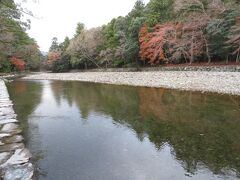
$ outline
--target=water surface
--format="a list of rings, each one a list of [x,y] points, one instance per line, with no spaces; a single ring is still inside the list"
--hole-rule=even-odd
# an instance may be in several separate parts
[[[163,89],[109,85],[77,82],[51,81],[25,81],[19,80],[8,84],[10,96],[14,103],[14,107],[23,128],[27,146],[33,155],[33,162],[36,169],[36,179],[79,180],[160,180],[198,180],[207,179],[211,180],[224,179],[240,179],[240,97],[214,94],[203,94],[196,92],[187,92]]]

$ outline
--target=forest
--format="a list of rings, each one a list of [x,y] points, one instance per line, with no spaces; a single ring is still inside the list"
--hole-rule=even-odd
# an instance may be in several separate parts
[[[16,4],[13,0],[0,0],[0,72],[7,73],[13,71],[19,71],[28,70],[35,71],[39,70],[40,65],[42,57],[37,44],[35,40],[29,36],[26,32],[30,27],[31,21],[26,17],[33,16],[31,12],[23,8],[22,8],[20,4]]]
[[[63,72],[72,69],[78,69],[127,67],[156,66],[172,64],[213,63],[222,63],[227,64],[231,63],[238,64],[240,60],[240,0],[151,0],[145,5],[142,0],[137,0],[133,8],[126,16],[122,17],[113,18],[109,23],[99,27],[87,29],[83,23],[78,23],[73,38],[66,37],[63,42],[58,42],[57,38],[53,37],[51,46],[47,56],[43,62],[35,40],[29,37],[26,32],[30,25],[30,21],[24,22],[20,18],[28,13],[19,6],[15,4],[13,0],[0,0],[0,15],[0,71],[9,71],[13,69],[23,70],[24,69],[35,70],[39,69],[40,64],[47,69],[56,72]]]
[[[167,64],[192,63],[203,63],[222,62],[227,63],[231,62],[239,63],[240,55],[240,2],[237,0],[151,0],[146,6],[142,0],[137,0],[132,10],[124,17],[118,17],[111,20],[108,24],[101,27],[86,29],[83,23],[78,23],[74,37],[70,40],[67,36],[63,43],[58,43],[57,38],[53,38],[51,47],[48,54],[47,65],[55,71],[64,71],[70,68],[75,69],[125,67],[154,66]]]

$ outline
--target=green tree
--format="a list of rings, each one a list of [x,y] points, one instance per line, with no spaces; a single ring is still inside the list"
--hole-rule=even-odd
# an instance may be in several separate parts
[[[234,51],[233,49],[235,45],[233,40],[231,43],[231,39],[229,42],[229,37],[233,34],[231,26],[233,28],[236,24],[236,18],[240,15],[239,10],[236,10],[232,8],[228,9],[227,9],[219,14],[220,15],[216,16],[210,20],[208,24],[207,23],[206,32],[208,37],[208,41],[210,45],[209,47],[210,49],[211,56],[216,58],[218,59],[222,59],[227,60],[232,52]]]
[[[53,72],[59,72],[57,73],[61,72],[65,72],[69,71],[70,67],[71,67],[70,64],[70,55],[64,55],[58,60],[53,62],[52,69]]]
[[[143,17],[138,17],[134,19],[133,19],[130,24],[128,29],[127,40],[125,44],[124,51],[124,58],[125,58],[127,62],[134,63],[138,63],[139,57],[139,39],[139,31],[141,26],[142,26],[146,19]]]
[[[69,37],[65,37],[65,38],[63,42],[59,44],[59,46],[62,52],[66,52],[67,49],[70,43],[70,41]]]
[[[145,6],[142,0],[137,0],[132,10],[126,15],[128,16],[115,18],[108,24],[103,28],[104,40],[105,50],[101,52],[104,60],[109,64],[109,61],[112,61],[112,65],[117,67],[122,66],[128,66],[134,64],[138,59],[138,52],[139,48],[138,37],[139,30],[141,25],[145,22],[144,13]]]
[[[81,34],[84,29],[85,29],[85,25],[83,23],[79,22],[77,25],[76,32],[74,36],[75,37],[76,37],[80,34]]]
[[[146,7],[145,12],[146,21],[149,26],[153,26],[157,24],[158,23],[162,23],[173,19],[173,10],[174,0],[150,0]]]
[[[1,57],[0,62],[1,66],[0,71],[8,71],[9,60],[8,59],[9,57],[14,56],[18,57],[24,60],[28,69],[39,69],[40,60],[39,55],[40,53],[36,42],[28,36],[25,30],[30,28],[30,22],[28,19],[26,22],[22,21],[22,16],[27,14],[32,16],[32,13],[23,9],[20,5],[16,5],[16,3],[12,0],[1,0],[0,3],[0,45]]]
[[[103,26],[103,31],[105,46],[107,48],[114,48],[118,46],[119,44],[119,39],[114,27],[115,25],[116,19],[114,19],[116,18],[112,19],[110,23],[109,23],[105,26]]]
[[[58,51],[59,50],[59,46],[58,39],[55,37],[53,37],[49,51]]]
[[[130,18],[134,18],[141,17],[144,15],[145,5],[143,1],[144,0],[137,0],[135,3],[134,7],[133,8],[129,14],[128,15]]]

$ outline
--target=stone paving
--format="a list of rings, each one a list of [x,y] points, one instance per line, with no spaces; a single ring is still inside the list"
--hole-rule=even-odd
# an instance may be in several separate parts
[[[9,95],[6,87],[4,81],[0,79],[0,179],[7,180],[31,180],[33,176],[33,171],[34,171],[32,163],[30,161],[31,155],[29,151],[25,147],[24,143],[24,139],[21,134],[22,131],[19,127],[18,122],[16,118],[17,116],[13,109],[13,105],[10,99],[9,100]]]

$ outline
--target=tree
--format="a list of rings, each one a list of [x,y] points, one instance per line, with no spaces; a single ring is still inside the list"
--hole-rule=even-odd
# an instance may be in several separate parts
[[[60,47],[59,49],[59,45],[57,37],[53,37],[49,51],[59,51]]]
[[[74,36],[75,37],[76,37],[82,33],[85,28],[85,25],[83,23],[79,22],[77,25],[76,32]]]
[[[153,65],[160,62],[164,62],[168,61],[168,59],[167,54],[168,54],[167,50],[171,48],[168,48],[175,44],[176,39],[174,35],[175,30],[176,32],[176,28],[175,24],[167,23],[162,25],[157,25],[154,27],[154,31],[149,33],[148,31],[148,27],[146,25],[141,28],[139,35],[140,48],[139,55],[143,61],[147,60],[149,63]]]
[[[140,29],[144,23],[146,19],[143,17],[137,17],[133,19],[132,20],[129,26],[127,33],[127,39],[124,48],[123,57],[129,62],[137,63],[139,59],[139,33]]]
[[[105,26],[103,26],[103,30],[104,42],[106,48],[116,48],[119,44],[119,39],[117,34],[115,30],[115,25],[116,19],[112,19],[110,23],[109,23]]]
[[[144,4],[143,0],[137,0],[135,3],[134,7],[133,8],[129,14],[128,13],[128,17],[133,18],[143,17],[144,15],[145,4]]]
[[[70,44],[70,40],[69,37],[65,37],[64,41],[63,42],[59,44],[59,46],[62,52],[66,52],[67,49]]]
[[[87,69],[87,66],[94,66],[99,67],[97,60],[97,58],[100,52],[101,48],[101,47],[103,44],[103,39],[102,32],[101,28],[93,28],[89,30],[85,30],[70,42],[70,44],[67,50],[67,53],[71,55],[73,60],[72,63],[76,65],[77,64],[79,63],[84,65]]]
[[[114,19],[109,23],[105,26],[103,27],[102,31],[104,39],[103,40],[103,49],[100,54],[101,54],[101,62],[102,64],[106,64],[106,66],[120,66],[124,64],[123,53],[124,49],[124,45],[126,41],[126,33],[128,26],[128,19],[120,16],[120,17]],[[105,59],[104,55],[108,56]]]
[[[0,3],[0,45],[1,57],[0,62],[5,68],[9,69],[8,67],[9,62],[8,57],[17,57],[25,62],[25,69],[38,69],[40,64],[39,51],[38,47],[34,39],[30,38],[26,32],[26,30],[30,28],[30,21],[22,22],[22,18],[25,14],[32,16],[32,13],[24,9],[19,5],[18,5],[12,0],[1,0]],[[5,71],[1,67],[1,71]]]
[[[33,71],[39,70],[41,61],[41,54],[39,50],[39,48],[35,40],[33,39],[29,39],[28,43],[24,45],[19,46],[16,50],[15,55],[15,56],[20,57],[25,61],[26,65],[26,69],[31,70],[35,70]]]
[[[11,64],[9,60],[9,59],[6,58],[5,55],[3,55],[0,51],[0,72],[7,73],[11,72]]]
[[[152,27],[158,23],[163,23],[167,21],[172,20],[173,16],[173,8],[174,0],[150,0],[150,1],[147,5],[145,11],[145,15],[147,24]]]
[[[63,72],[67,72],[70,68],[70,56],[68,55],[63,55],[58,61],[54,61],[52,65],[52,69],[50,69],[54,72],[58,72],[56,73]]]
[[[30,27],[28,19],[27,22],[25,22],[21,21],[21,17],[25,14],[23,13],[28,13],[24,11],[23,10],[20,5],[16,5],[16,3],[12,0],[1,0],[0,3],[0,17],[1,21],[0,22],[1,28],[5,28],[9,31],[14,30],[14,27],[13,27],[8,23],[11,23],[13,21],[20,25],[24,28],[28,28]],[[12,27],[13,29],[11,29]]]
[[[11,65],[15,66],[13,67],[16,68],[17,71],[23,71],[25,68],[25,63],[22,59],[14,57],[13,56],[10,60]]]
[[[240,14],[237,18],[236,16],[236,21],[235,25],[231,27],[228,37],[228,39],[226,43],[226,44],[229,49],[229,45],[232,49],[232,55],[235,55],[236,57],[236,62],[239,63],[240,61]]]
[[[114,19],[109,23],[103,27],[104,41],[104,49],[101,53],[101,62],[106,64],[106,66],[112,66],[116,67],[123,66],[131,66],[137,62],[138,58],[139,45],[138,42],[138,36],[139,30],[141,26],[145,21],[144,14],[144,10],[145,6],[142,0],[137,0],[132,10],[128,14],[127,16],[123,17],[119,17]]]
[[[236,5],[233,9],[232,11],[228,11],[228,15],[224,15],[223,17],[226,22],[224,23],[225,27],[229,27],[231,28],[226,28],[225,35],[225,37],[224,35],[226,41],[224,43],[225,46],[224,46],[228,51],[230,53],[229,56],[235,58],[237,64],[238,63],[240,62],[240,14],[239,10],[240,6],[238,5]]]
[[[101,66],[108,67],[123,67],[138,66],[141,59],[153,65],[165,63],[191,63],[204,61],[209,63],[213,60],[220,60],[227,59],[239,61],[240,56],[239,33],[240,33],[239,22],[240,13],[239,9],[240,3],[235,0],[150,0],[146,6],[142,0],[137,0],[134,6],[127,16],[123,17],[122,16],[112,19],[108,24],[104,25],[100,28],[94,28],[89,30],[85,29],[84,24],[78,22],[75,35],[73,39],[66,38],[63,43],[58,45],[60,56],[56,59],[60,59],[65,55],[70,55],[71,63],[72,67],[77,68],[97,67]],[[11,34],[8,34],[8,38],[11,39]]]
[[[55,51],[51,51],[48,53],[47,60],[48,64],[51,64],[56,61],[60,59],[61,55],[60,52]]]

